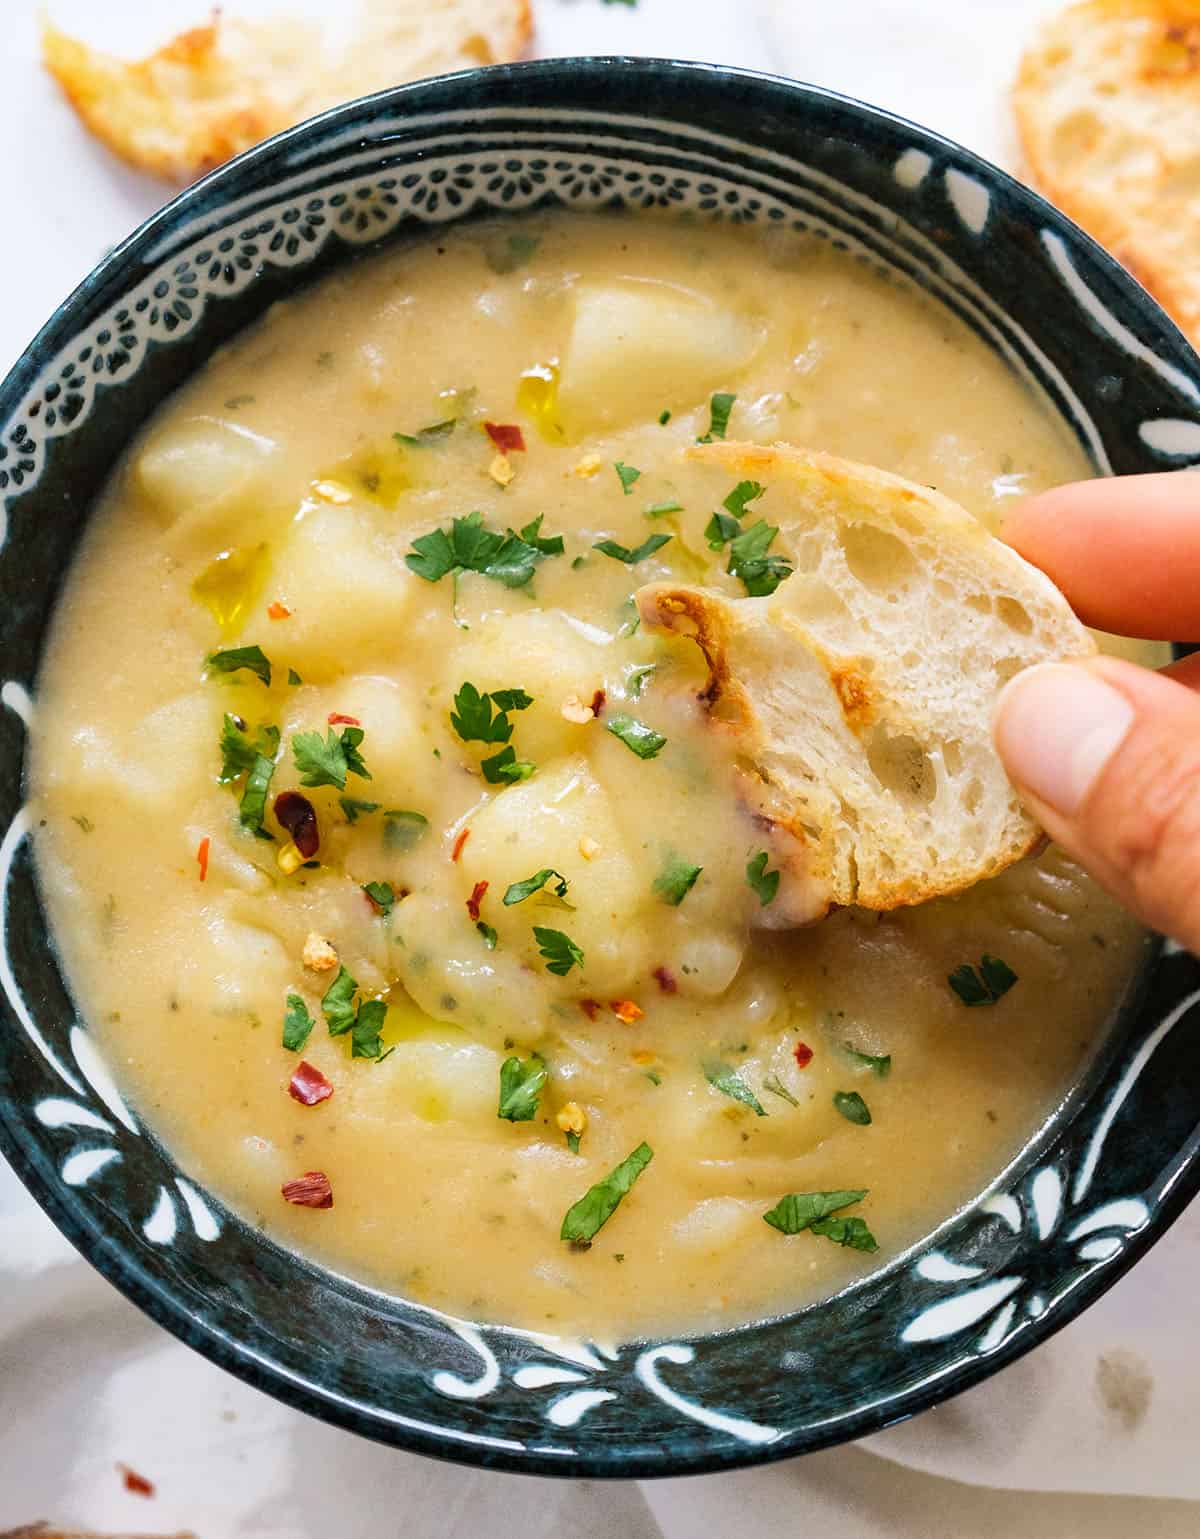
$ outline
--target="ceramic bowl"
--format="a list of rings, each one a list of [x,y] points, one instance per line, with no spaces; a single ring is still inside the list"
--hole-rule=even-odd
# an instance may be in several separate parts
[[[616,1351],[472,1323],[367,1290],[285,1252],[225,1208],[162,1148],[121,1096],[64,984],[33,876],[21,770],[42,645],[65,568],[108,471],[148,415],[231,335],[305,283],[410,233],[485,214],[545,207],[679,212],[695,219],[807,229],[854,254],[909,275],[1046,391],[1102,473],[1162,470],[1200,461],[1200,362],[1153,301],[1102,251],[1034,194],[959,147],[878,111],[805,86],[725,68],[604,58],[474,71],[395,90],[337,109],[254,150],[183,194],[110,254],[49,321],[0,390],[0,609],[3,616],[0,729],[0,1146],[59,1227],[118,1288],[195,1349],[273,1395],[353,1431],[429,1454],[530,1473],[630,1477],[709,1471],[807,1451],[884,1427],[981,1380],[1062,1326],[1111,1284],[1164,1231],[1200,1183],[1195,1065],[1200,1059],[1200,963],[1157,943],[1096,1062],[1039,1133],[987,1190],[918,1246],[836,1297],[792,1315],[719,1335],[636,1342]]]

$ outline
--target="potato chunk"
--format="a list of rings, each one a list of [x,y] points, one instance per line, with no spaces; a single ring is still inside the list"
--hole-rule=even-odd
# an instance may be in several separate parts
[[[324,733],[331,714],[349,716],[360,724],[365,734],[361,748],[372,775],[371,783],[351,776],[346,794],[383,802],[389,807],[415,805],[425,801],[434,775],[431,745],[422,729],[422,716],[413,698],[412,688],[385,676],[359,675],[318,690],[298,690],[284,723],[288,739],[297,732],[316,729]]]
[[[189,417],[154,434],[135,461],[132,474],[136,485],[164,526],[176,526],[184,533],[220,533],[227,520],[240,519],[249,499],[266,491],[276,445],[270,440],[241,426],[207,415]]]
[[[220,706],[211,693],[201,690],[177,697],[148,714],[138,726],[128,731],[113,731],[93,722],[60,722],[47,754],[48,784],[60,792],[94,806],[111,800],[121,806],[135,809],[141,817],[178,818],[180,808],[189,808],[213,785],[214,751],[220,720]]]
[[[244,1012],[255,1014],[265,995],[277,995],[281,1000],[292,981],[292,963],[279,938],[266,930],[230,917],[212,905],[203,911],[201,924],[190,923],[172,946],[166,932],[162,938],[164,959],[169,948],[174,957],[173,990],[181,1005],[218,1014]]]
[[[729,384],[751,359],[762,341],[762,329],[701,293],[677,285],[648,280],[629,280],[605,285],[582,284],[577,288],[575,313],[565,353],[559,401],[567,426],[573,434],[616,426],[669,409],[699,405],[711,389]]]
[[[454,653],[452,674],[447,680],[447,699],[468,679],[482,691],[520,687],[534,698],[534,706],[515,714],[513,740],[519,756],[540,762],[582,745],[588,732],[596,730],[590,709],[582,723],[567,719],[561,707],[570,698],[589,703],[595,691],[605,686],[606,647],[588,639],[558,611],[533,611],[522,614],[495,615],[473,626],[465,643]]]
[[[471,822],[471,837],[463,849],[460,865],[466,888],[483,879],[500,902],[489,903],[488,915],[508,947],[519,948],[536,973],[553,983],[532,934],[534,925],[563,931],[585,951],[584,971],[571,973],[585,990],[622,992],[647,967],[649,942],[635,915],[650,898],[650,883],[636,863],[613,814],[608,795],[580,756],[546,765],[532,780],[499,793]],[[504,890],[549,866],[568,879],[567,899],[573,910],[554,904],[550,884],[518,904],[503,906]],[[590,860],[583,857],[578,846],[586,834],[598,841],[600,849]]]
[[[389,545],[375,534],[367,520],[350,507],[325,505],[310,510],[294,525],[286,545],[281,549],[270,584],[270,597],[283,603],[291,613],[272,630],[273,653],[301,673],[307,683],[332,679],[344,673],[383,664],[393,652],[415,582]]]
[[[463,905],[416,893],[401,904],[394,925],[396,941],[392,949],[392,965],[398,968],[405,988],[418,1007],[437,1021],[457,1024],[477,1038],[499,1045],[507,1038],[532,1047],[545,1035],[551,1020],[552,996],[548,988],[539,987],[519,953],[511,948],[488,949]]]

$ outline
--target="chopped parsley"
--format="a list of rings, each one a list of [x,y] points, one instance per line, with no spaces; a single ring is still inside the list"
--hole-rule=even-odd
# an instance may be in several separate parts
[[[279,739],[279,730],[273,726],[261,728],[256,741],[256,754],[245,781],[239,805],[239,820],[242,826],[252,832],[271,838],[262,828],[269,788],[275,770]]]
[[[510,885],[504,895],[502,901],[505,906],[511,906],[521,902],[542,889],[550,882],[550,892],[560,899],[565,898],[568,888],[568,880],[552,868],[543,868],[527,879]]]
[[[271,663],[258,645],[223,650],[213,653],[206,659],[206,666],[219,672],[230,673],[245,670],[252,672],[268,687],[271,682]]]
[[[784,1085],[777,1074],[773,1073],[765,1077],[763,1083],[764,1090],[769,1092],[784,1100],[794,1107],[798,1106],[799,1102]]]
[[[457,419],[450,418],[420,429],[416,434],[394,433],[392,438],[402,446],[416,448],[427,448],[444,440],[452,434],[456,426]]]
[[[654,1156],[651,1149],[644,1141],[605,1177],[590,1188],[565,1214],[560,1232],[560,1238],[582,1247],[588,1246],[598,1232],[611,1217]]]
[[[501,710],[512,710],[521,711],[530,707],[534,702],[534,698],[519,688],[491,691],[491,698]]]
[[[781,878],[780,870],[767,871],[768,852],[764,850],[753,856],[746,866],[745,871],[746,881],[758,898],[762,907],[768,906],[776,898]]]
[[[792,575],[793,567],[785,557],[766,555],[780,529],[761,520],[732,539],[729,546],[730,556],[727,571],[742,581],[749,596],[766,596],[774,593],[782,581]]]
[[[572,1154],[578,1154],[580,1149],[581,1134],[567,1129],[565,1134],[565,1138],[568,1149]]]
[[[520,530],[520,539],[542,555],[560,555],[564,553],[564,536],[542,536],[540,531],[545,515],[540,514]]]
[[[293,759],[301,777],[300,784],[307,788],[329,785],[340,791],[345,791],[347,775],[352,774],[367,780],[372,778],[359,751],[364,735],[362,727],[348,726],[339,735],[330,726],[324,740],[318,730],[295,734],[292,740]]]
[[[984,953],[977,969],[968,964],[961,965],[948,976],[948,983],[963,1003],[969,1007],[992,1005],[1011,989],[1019,977],[1003,960]]]
[[[862,1219],[850,1220],[832,1217],[841,1210],[859,1202],[868,1194],[864,1189],[800,1194],[789,1194],[783,1197],[776,1206],[763,1215],[765,1222],[785,1235],[794,1235],[807,1230],[853,1248],[870,1252],[879,1248]]]
[[[683,505],[676,500],[671,499],[649,505],[643,510],[646,518],[654,519],[684,511]]]
[[[738,520],[744,518],[748,504],[764,495],[766,488],[764,484],[748,479],[739,482],[723,501],[723,507]]]
[[[633,486],[643,473],[638,469],[618,461],[614,467],[620,481],[624,496],[632,495]]]
[[[629,565],[637,564],[660,549],[672,539],[672,535],[652,534],[637,547],[632,549],[612,539],[606,539],[594,544],[593,548],[614,559]]]
[[[481,761],[480,767],[486,781],[492,784],[512,784],[529,778],[536,772],[536,765],[531,762],[517,760],[514,748],[510,744],[498,753]]]
[[[546,1084],[548,1073],[545,1061],[535,1052],[525,1063],[515,1056],[506,1059],[500,1070],[498,1117],[513,1122],[533,1120],[536,1114],[541,1093]]]
[[[701,443],[707,443],[725,439],[732,409],[736,399],[736,393],[719,392],[712,395],[710,403],[710,423],[708,432],[697,440]]]
[[[359,816],[373,813],[379,810],[381,804],[376,802],[361,800],[353,797],[341,796],[339,800],[339,804],[350,825],[356,823]]]
[[[482,693],[471,682],[465,682],[455,696],[451,722],[456,732],[464,742],[500,743],[507,744],[513,729],[509,712],[527,709],[534,699],[521,689],[514,688]],[[491,784],[511,784],[530,778],[537,766],[527,761],[518,761],[514,748],[510,745],[482,761],[480,767],[486,781]]]
[[[390,884],[385,882],[372,882],[363,885],[362,890],[380,912],[385,919],[389,917],[396,900],[395,894]]]
[[[481,936],[487,949],[495,951],[498,941],[498,934],[495,928],[480,919],[476,923],[475,928]]]
[[[659,425],[665,426],[671,419],[672,413],[669,409],[665,409],[659,413],[658,420]],[[629,0],[620,0],[620,3],[629,3]],[[606,3],[613,3],[613,0],[606,0]],[[632,2],[636,5],[636,0]]]
[[[846,1247],[873,1254],[879,1247],[866,1222],[858,1216],[833,1216],[816,1221],[809,1226],[811,1232]]]
[[[385,1056],[381,1033],[386,1019],[387,1005],[383,1000],[369,1000],[360,1004],[351,1030],[352,1056],[377,1060]]]
[[[492,578],[511,588],[519,588],[529,582],[539,560],[548,554],[561,554],[561,537],[544,537],[540,535],[541,516],[525,527],[520,535],[510,528],[503,534],[487,529],[478,510],[453,520],[449,531],[440,528],[413,540],[412,549],[406,557],[406,564],[417,576],[434,583],[450,573],[473,572]]]
[[[653,759],[666,744],[667,739],[637,719],[625,713],[616,713],[605,722],[605,730],[616,737],[641,759]]]
[[[508,712],[527,709],[533,702],[533,698],[520,689],[497,690],[489,693],[480,691],[471,682],[464,682],[454,697],[454,707],[450,719],[456,733],[463,741],[501,744],[509,741],[513,728]]]
[[[316,1023],[310,1014],[303,999],[295,993],[287,994],[282,1036],[282,1044],[285,1049],[295,1052],[302,1051]]]
[[[656,671],[657,664],[650,664],[637,667],[629,673],[626,683],[626,689],[631,699],[640,699],[651,674]]]
[[[743,531],[737,518],[726,513],[715,511],[704,529],[705,540],[711,550],[720,550],[734,539]]]
[[[860,1126],[870,1126],[873,1119],[865,1100],[856,1092],[846,1092],[838,1091],[833,1094],[833,1105],[838,1112],[849,1121]]]
[[[719,1061],[711,1061],[702,1065],[705,1077],[711,1085],[726,1096],[751,1108],[757,1116],[763,1117],[768,1115],[750,1087],[729,1065]]]
[[[384,829],[383,840],[385,848],[396,850],[410,850],[429,829],[428,819],[419,812],[403,809],[389,809],[384,811]]]
[[[355,1007],[354,998],[358,988],[357,982],[342,964],[337,975],[322,999],[321,1005],[331,1037],[351,1033],[351,1056],[378,1060],[385,1056],[381,1035],[387,1012],[387,1004],[381,1000],[367,1000]]]
[[[548,972],[564,977],[576,965],[582,970],[584,962],[584,953],[578,945],[562,932],[551,928],[535,926],[533,932],[540,954],[545,961]]]
[[[336,977],[322,998],[321,1007],[331,1036],[341,1035],[352,1028],[357,1015],[353,1001],[358,987],[357,982],[344,965],[340,965]]]
[[[891,1069],[892,1060],[890,1055],[877,1056],[864,1053],[856,1049],[848,1042],[843,1042],[842,1047],[843,1052],[855,1063],[874,1072],[880,1079],[889,1077]]]
[[[287,681],[288,685],[294,687],[300,686],[304,683],[298,672],[293,668],[289,668],[288,672]]]
[[[667,859],[661,872],[652,885],[652,891],[670,906],[679,906],[695,884],[703,868],[687,863],[672,855]]]
[[[276,728],[262,727],[253,741],[246,731],[238,725],[238,720],[228,713],[224,713],[220,741],[222,768],[218,779],[220,784],[228,784],[253,767],[259,754],[273,756],[277,750],[279,734]]]
[[[499,275],[511,273],[530,261],[541,243],[541,237],[522,234],[508,235],[503,245],[498,241],[489,242],[485,248],[485,257],[490,270]],[[628,3],[628,0],[617,0],[617,3]]]
[[[640,627],[641,622],[634,596],[630,595],[623,601],[617,613],[623,617],[616,634],[620,637],[636,634]]]

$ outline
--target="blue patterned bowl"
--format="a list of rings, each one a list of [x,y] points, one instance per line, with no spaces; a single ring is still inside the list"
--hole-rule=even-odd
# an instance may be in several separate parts
[[[237,1375],[304,1410],[379,1440],[467,1462],[542,1474],[642,1476],[713,1470],[802,1452],[879,1429],[979,1381],[1059,1328],[1110,1285],[1166,1228],[1200,1184],[1200,1099],[1193,1087],[1200,1053],[1200,963],[1168,946],[1157,946],[1097,1062],[1037,1136],[986,1193],[914,1249],[833,1299],[783,1319],[700,1339],[639,1342],[617,1352],[470,1323],[364,1289],[289,1255],[196,1187],[122,1100],[63,984],[33,878],[20,783],[31,688],[62,575],[105,475],[145,417],[228,337],[300,285],[418,227],[533,207],[680,209],[697,217],[803,228],[910,275],[1045,389],[1103,473],[1148,471],[1200,462],[1200,362],[1164,315],[1126,273],[1043,201],[961,148],[882,113],[807,87],[731,70],[653,61],[587,60],[476,71],[387,92],[332,112],[254,150],[185,193],[110,255],[52,318],[0,390],[0,600],[5,614],[0,697],[0,1145],[48,1213],[91,1262],[166,1328]]]

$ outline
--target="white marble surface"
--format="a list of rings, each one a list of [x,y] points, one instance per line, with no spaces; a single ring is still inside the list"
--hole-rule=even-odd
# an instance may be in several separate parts
[[[42,1517],[101,1528],[166,1533],[186,1527],[209,1539],[476,1539],[500,1522],[523,1539],[691,1539],[711,1535],[766,1539],[790,1533],[827,1539],[1065,1539],[1195,1539],[1200,1532],[1200,1466],[1192,1453],[1200,1425],[1199,1355],[1191,1300],[1200,1257],[1200,1213],[1185,1217],[1164,1243],[1101,1303],[1033,1355],[958,1401],[865,1443],[752,1473],[641,1485],[540,1481],[468,1472],[379,1448],[299,1416],[225,1375],[163,1334],[84,1265],[0,1167],[0,1528]],[[636,9],[589,0],[535,0],[540,54],[599,52],[669,53],[774,69],[888,106],[1011,165],[1014,154],[1004,97],[1024,35],[1054,0],[753,0],[642,0]],[[120,166],[82,132],[36,64],[35,0],[3,0],[1,130],[21,235],[1,246],[0,367],[15,359],[40,322],[101,254],[162,201],[162,187]],[[109,46],[135,49],[198,17],[203,0],[53,0],[53,14]],[[124,1460],[156,1482],[153,1501],[126,1492],[115,1466]],[[269,0],[243,0],[238,9],[270,10]]]

